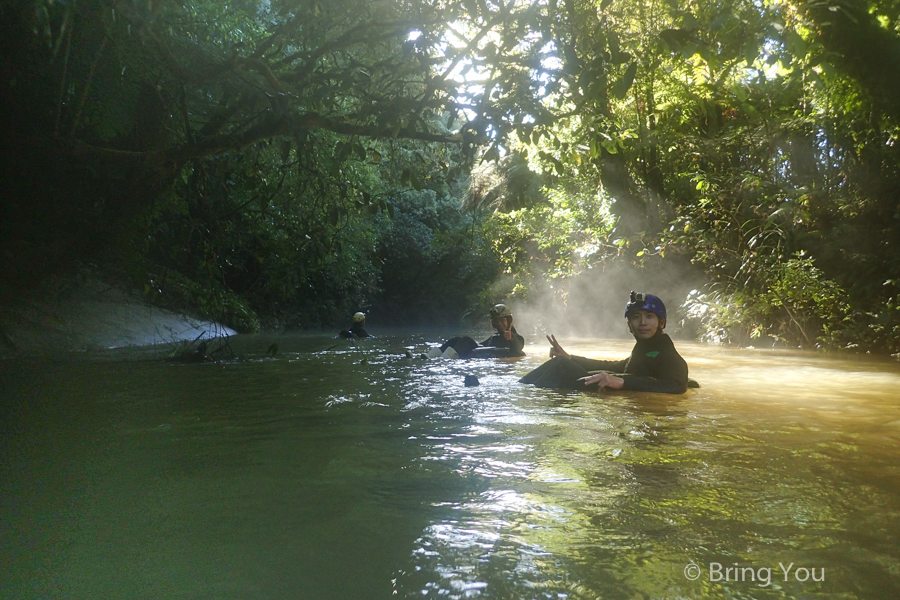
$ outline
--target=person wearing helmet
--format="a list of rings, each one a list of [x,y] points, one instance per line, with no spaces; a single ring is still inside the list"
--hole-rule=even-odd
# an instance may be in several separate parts
[[[666,324],[666,309],[661,299],[651,294],[636,293],[632,291],[625,310],[625,316],[630,333],[635,337],[636,343],[629,358],[619,361],[605,361],[570,355],[561,346],[553,335],[546,336],[551,345],[550,355],[552,359],[526,375],[519,382],[543,387],[596,390],[601,392],[604,388],[677,394],[684,393],[688,386],[688,366],[676,350],[672,341],[663,331]]]
[[[349,339],[358,337],[359,338],[372,337],[365,329],[366,314],[362,312],[356,312],[353,316],[351,325],[348,329],[340,331],[340,336]]]
[[[505,304],[496,304],[490,311],[491,323],[496,333],[486,340],[480,343],[480,347],[474,350],[475,354],[491,354],[491,349],[499,350],[493,354],[511,357],[525,356],[523,350],[525,342],[524,337],[517,333],[513,325],[513,317],[511,312]]]
[[[439,356],[453,358],[493,358],[516,357],[524,356],[524,337],[517,333],[513,325],[513,315],[507,306],[503,304],[496,304],[490,311],[491,323],[496,333],[480,344],[470,337],[466,336],[454,337],[446,342],[439,348],[434,348],[423,356],[430,358]]]

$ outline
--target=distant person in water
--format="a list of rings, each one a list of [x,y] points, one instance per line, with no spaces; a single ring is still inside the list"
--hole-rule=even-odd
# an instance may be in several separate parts
[[[679,394],[684,393],[688,386],[688,366],[676,350],[669,336],[662,332],[666,324],[666,310],[662,301],[655,295],[632,292],[625,311],[628,329],[635,338],[636,343],[629,358],[619,361],[604,361],[569,355],[552,335],[546,336],[551,345],[550,354],[553,358],[522,378],[520,382],[540,387],[595,390],[601,392],[604,388]]]
[[[491,358],[518,357],[526,355],[523,350],[525,342],[524,337],[517,333],[513,324],[513,315],[505,304],[496,304],[490,311],[491,323],[496,333],[480,344],[470,337],[466,336],[454,337],[446,342],[439,348],[434,348],[422,356],[429,358],[434,358],[439,356],[447,358]]]
[[[372,337],[366,330],[365,327],[366,314],[362,312],[358,312],[353,315],[352,323],[349,328],[340,332],[340,336],[348,339]]]

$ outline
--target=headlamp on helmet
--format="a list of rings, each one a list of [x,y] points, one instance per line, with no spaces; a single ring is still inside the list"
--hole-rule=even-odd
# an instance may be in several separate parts
[[[630,296],[630,300],[626,306],[625,317],[628,318],[629,314],[635,310],[647,310],[657,315],[662,320],[666,320],[666,310],[665,306],[660,298],[652,294],[638,293],[631,291]]]

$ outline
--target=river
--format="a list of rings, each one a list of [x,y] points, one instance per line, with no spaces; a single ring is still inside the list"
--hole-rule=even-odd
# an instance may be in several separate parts
[[[546,359],[548,345],[531,335],[527,358],[512,360],[405,359],[405,351],[422,352],[437,335],[392,334],[352,344],[326,335],[240,336],[230,342],[239,360],[184,365],[161,360],[143,350],[0,361],[0,478],[0,597],[13,599],[325,599],[451,598],[512,599],[789,598],[900,599],[900,364],[887,358],[830,356],[789,350],[749,350],[676,342],[701,387],[681,396],[633,393],[579,393],[537,389],[516,380]],[[628,356],[629,340],[560,340],[570,353],[613,359]],[[481,385],[464,387],[465,375],[476,375]],[[274,357],[264,355],[274,341],[280,348]]]

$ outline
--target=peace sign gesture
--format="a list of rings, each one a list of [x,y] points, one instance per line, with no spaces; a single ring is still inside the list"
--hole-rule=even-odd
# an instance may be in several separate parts
[[[546,336],[549,343],[551,344],[550,355],[552,357],[560,356],[565,357],[569,357],[569,355],[561,346],[556,339],[554,335],[551,334]]]

